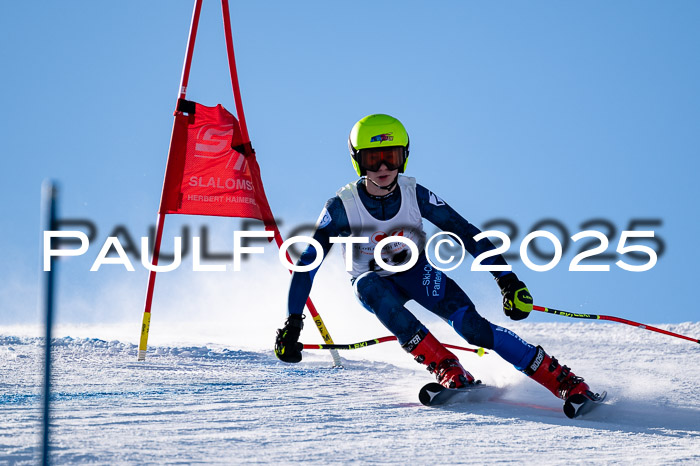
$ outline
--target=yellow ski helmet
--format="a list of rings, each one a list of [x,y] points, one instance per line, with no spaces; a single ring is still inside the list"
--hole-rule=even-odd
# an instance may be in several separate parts
[[[391,116],[384,114],[373,114],[365,117],[358,121],[353,127],[349,135],[348,144],[351,155],[351,161],[359,177],[365,175],[365,170],[360,163],[360,151],[367,149],[398,147],[403,148],[403,161],[399,167],[399,173],[403,173],[405,170],[409,153],[409,138],[406,130],[402,123],[397,119]]]

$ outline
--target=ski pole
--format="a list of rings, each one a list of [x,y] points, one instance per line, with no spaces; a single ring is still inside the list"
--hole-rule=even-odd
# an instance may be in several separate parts
[[[559,315],[566,317],[599,320],[605,320],[617,322],[656,332],[675,337],[691,341],[696,343],[700,343],[700,340],[644,324],[612,316],[591,314],[585,314],[573,313],[556,309],[533,305],[533,309],[542,312]]]
[[[45,271],[42,282],[44,295],[43,304],[45,312],[45,340],[44,349],[45,353],[44,368],[44,375],[42,399],[43,406],[41,455],[42,465],[49,465],[50,441],[50,423],[51,405],[50,401],[52,374],[52,336],[55,311],[56,281],[56,271],[57,259],[52,256],[49,263],[49,269]],[[46,180],[42,187],[42,215],[44,223],[44,247],[51,247],[51,239],[47,241],[45,232],[58,230],[57,221],[58,187],[50,180]]]
[[[396,341],[398,337],[392,336],[386,336],[357,343],[349,344],[303,344],[303,349],[308,349],[312,350],[316,349],[333,350],[347,350],[363,348],[369,346],[390,341]],[[482,348],[475,349],[457,346],[443,343],[443,346],[453,349],[475,353],[481,356],[488,353]]]

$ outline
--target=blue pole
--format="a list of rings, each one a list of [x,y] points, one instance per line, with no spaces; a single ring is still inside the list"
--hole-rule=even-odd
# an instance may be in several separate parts
[[[57,261],[52,257],[50,263],[50,270],[44,272],[44,295],[45,321],[45,352],[43,398],[42,452],[42,465],[49,465],[49,430],[50,408],[51,378],[51,347],[54,305],[54,291],[56,268]],[[58,193],[58,189],[52,181],[46,181],[42,187],[42,197],[44,230],[56,230],[56,208]],[[42,233],[42,249],[43,247],[43,231]]]

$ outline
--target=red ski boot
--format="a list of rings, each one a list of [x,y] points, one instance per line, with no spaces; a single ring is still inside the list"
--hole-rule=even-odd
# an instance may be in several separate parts
[[[536,355],[523,372],[552,392],[556,396],[564,400],[576,394],[581,394],[592,400],[593,395],[584,379],[573,374],[567,366],[561,366],[556,359],[546,354],[542,347],[538,346]]]
[[[459,388],[474,383],[474,377],[461,366],[456,356],[444,347],[432,334],[420,331],[408,342],[402,346],[408,352],[413,355],[416,361],[427,366],[428,371],[435,374],[438,382],[443,386],[447,388]]]

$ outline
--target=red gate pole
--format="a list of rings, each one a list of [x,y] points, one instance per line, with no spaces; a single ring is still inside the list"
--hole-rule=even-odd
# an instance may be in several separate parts
[[[244,143],[244,149],[247,153],[246,156],[253,152],[245,120],[236,66],[234,53],[228,0],[222,0],[222,10],[230,74],[232,84],[237,116],[239,120],[242,138]],[[324,323],[310,298],[308,298],[306,303],[310,313],[322,337],[327,344],[333,344],[333,341]],[[270,217],[276,243],[280,247],[284,243],[280,233],[273,216],[270,211]],[[331,352],[335,366],[340,367],[342,364],[337,350],[333,349]],[[262,184],[256,185],[256,191],[266,198]],[[292,263],[291,259],[288,253],[286,254],[288,262]]]
[[[183,66],[183,70],[181,79],[179,99],[185,99],[186,95],[186,90],[188,83],[195,42],[198,26],[202,3],[202,0],[195,0],[195,2],[188,42],[186,54]]]
[[[149,271],[146,297],[145,301],[137,361],[144,361],[146,356],[148,338],[150,327],[151,309],[156,276],[155,267],[158,263],[160,249],[165,218],[165,214],[158,212],[157,218],[153,254],[151,262],[154,270]],[[199,20],[202,4],[202,0],[195,0],[194,8],[191,23],[186,54],[184,62],[175,114],[177,114],[177,104],[181,99],[185,99],[191,64]],[[175,124],[174,122],[171,138],[171,146],[169,150],[169,157],[172,150],[173,141],[175,133]],[[165,186],[165,179],[161,196],[161,202],[163,197]]]

